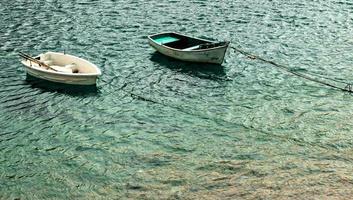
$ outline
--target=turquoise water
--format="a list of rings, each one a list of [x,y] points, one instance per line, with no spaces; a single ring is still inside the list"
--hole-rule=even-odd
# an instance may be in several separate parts
[[[353,4],[348,1],[335,0],[329,1],[245,1],[235,0],[213,1],[209,0],[177,1],[156,0],[144,1],[94,0],[66,1],[0,1],[0,199],[246,199],[283,199],[288,198],[311,199],[352,198],[353,170],[352,95],[293,76],[261,61],[249,59],[229,48],[222,67],[184,63],[167,58],[157,53],[148,45],[146,36],[163,31],[176,31],[197,37],[231,41],[231,46],[237,47],[290,67],[298,72],[332,78],[339,81],[352,82],[353,62]],[[29,81],[17,55],[19,50],[34,55],[48,51],[63,51],[87,59],[101,68],[103,74],[93,90],[73,90],[50,87],[38,80]]]

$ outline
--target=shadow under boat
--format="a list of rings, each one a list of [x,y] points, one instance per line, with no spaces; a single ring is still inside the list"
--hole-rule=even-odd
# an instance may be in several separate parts
[[[203,79],[220,80],[227,80],[227,77],[223,66],[218,64],[202,63],[198,63],[183,61],[170,57],[164,55],[156,51],[156,52],[152,53],[150,60],[162,66],[178,72],[183,73],[189,74]]]
[[[27,73],[26,76],[26,82],[32,86],[30,87],[42,89],[43,90],[61,93],[66,94],[72,96],[93,96],[98,94],[98,90],[96,85],[75,85],[60,83],[53,82],[42,79],[40,79],[31,75]]]

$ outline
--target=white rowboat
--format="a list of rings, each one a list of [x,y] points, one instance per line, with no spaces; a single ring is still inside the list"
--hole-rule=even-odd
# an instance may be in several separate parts
[[[148,36],[149,44],[159,52],[167,56],[168,56],[185,61],[207,63],[222,64],[225,54],[227,48],[230,42],[217,42],[191,37],[181,34],[173,32],[167,32],[165,33],[161,33]]]
[[[50,52],[46,52],[48,53],[41,54],[33,58],[25,54],[20,55],[23,59],[22,61],[28,74],[32,76],[54,82],[75,85],[95,85],[97,79],[101,74],[100,69],[95,65],[86,60],[70,55],[62,53]]]

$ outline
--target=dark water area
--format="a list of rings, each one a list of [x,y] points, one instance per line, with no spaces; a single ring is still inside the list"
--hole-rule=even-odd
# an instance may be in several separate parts
[[[49,0],[45,1],[1,0],[0,6],[0,199],[288,199],[350,199],[353,194],[353,124],[353,95],[296,77],[259,60],[252,60],[228,48],[223,66],[185,63],[165,57],[155,52],[147,43],[147,35],[165,31],[174,31],[198,37],[231,42],[231,46],[243,49],[287,66],[295,71],[352,83],[353,61],[353,4],[348,1],[290,1],[276,0],[272,1],[206,0],[178,1],[154,0],[146,1],[94,0],[66,1]],[[101,68],[102,75],[93,89],[54,88],[40,80],[29,79],[17,55],[19,51],[36,55],[48,51],[65,52],[88,60]]]

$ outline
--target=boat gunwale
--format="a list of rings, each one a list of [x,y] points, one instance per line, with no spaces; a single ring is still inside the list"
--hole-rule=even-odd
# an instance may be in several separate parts
[[[183,37],[190,38],[198,40],[207,42],[214,43],[215,41],[208,40],[195,37],[193,37],[182,34],[175,32],[161,32],[163,33],[159,33],[151,35],[148,36],[148,39],[155,44],[174,51],[183,52],[202,52],[211,51],[219,49],[227,48],[228,47],[230,43],[229,41],[225,41],[225,45],[204,49],[186,50],[173,48],[165,45],[164,44],[160,44],[154,41],[154,39],[152,39],[152,37],[160,35],[170,34],[174,34],[179,35]]]
[[[56,71],[50,71],[41,67],[35,67],[27,65],[28,61],[29,60],[23,59],[21,60],[22,64],[24,64],[26,68],[27,68],[50,74],[63,75],[63,76],[78,77],[84,77],[93,76],[97,76],[97,77],[102,75],[101,71],[96,65],[92,63],[87,60],[68,54],[66,54],[58,52],[47,52],[45,53],[61,54],[67,56],[72,57],[79,60],[87,62],[98,72],[94,73],[68,73]],[[39,56],[40,55],[36,56],[33,58],[38,58]]]

